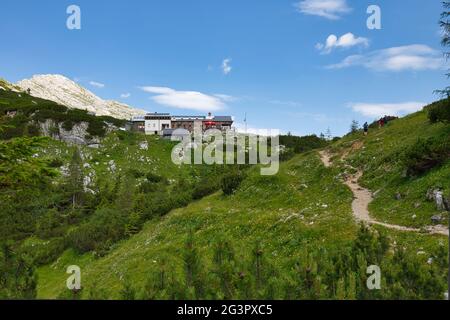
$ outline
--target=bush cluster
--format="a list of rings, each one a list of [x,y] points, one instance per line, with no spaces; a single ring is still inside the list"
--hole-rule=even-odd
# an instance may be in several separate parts
[[[239,172],[231,172],[226,174],[222,177],[221,184],[221,188],[224,194],[226,195],[230,195],[234,193],[239,187],[244,178],[243,174]]]
[[[440,165],[449,159],[450,159],[450,140],[446,137],[434,137],[427,139],[420,139],[414,144],[405,150],[403,157],[403,161],[407,169],[407,175],[414,176],[424,173],[431,169]]]
[[[441,100],[434,103],[427,107],[428,111],[428,116],[429,118],[432,123],[443,122],[450,122],[450,98],[446,98],[448,99]]]

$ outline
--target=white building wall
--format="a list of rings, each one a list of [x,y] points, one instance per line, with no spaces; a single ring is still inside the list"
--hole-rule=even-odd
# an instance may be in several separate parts
[[[164,124],[166,128],[170,129],[171,127],[171,120],[166,120],[152,119],[150,120],[145,120],[145,134],[149,135],[160,134],[161,134],[163,129]]]

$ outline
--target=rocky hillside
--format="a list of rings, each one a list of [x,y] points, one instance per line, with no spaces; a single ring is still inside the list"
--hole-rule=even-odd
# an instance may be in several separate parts
[[[82,87],[73,81],[61,75],[36,75],[29,79],[25,79],[17,83],[17,86],[24,91],[31,90],[30,95],[40,98],[53,101],[70,108],[86,110],[94,113],[99,116],[109,116],[121,119],[128,119],[135,115],[145,113],[145,111],[133,108],[125,104],[120,103],[116,101],[104,100],[100,98],[88,90]]]
[[[0,132],[0,139],[8,140],[14,138],[26,136],[30,137],[41,136],[51,137],[57,140],[63,141],[69,144],[87,145],[98,148],[101,138],[110,132],[119,128],[123,127],[126,121],[117,119],[109,116],[95,116],[84,110],[67,108],[52,101],[42,99],[31,96],[24,92],[9,90],[15,87],[5,81],[0,89],[0,127],[4,126]],[[5,91],[1,88],[9,88]]]
[[[0,78],[0,89],[5,90],[16,91],[20,91],[20,88],[18,86],[14,85],[7,81],[2,78]]]

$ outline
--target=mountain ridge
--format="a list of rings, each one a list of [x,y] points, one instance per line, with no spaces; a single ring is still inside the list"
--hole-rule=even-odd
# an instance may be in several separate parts
[[[99,116],[110,116],[121,119],[129,119],[133,116],[146,113],[146,111],[134,108],[128,105],[112,100],[105,100],[97,96],[92,92],[66,77],[58,74],[41,74],[32,76],[32,78],[22,80],[16,83],[16,86],[25,91],[30,90],[30,95],[40,98],[53,101],[66,106],[72,109],[82,109],[94,113]]]

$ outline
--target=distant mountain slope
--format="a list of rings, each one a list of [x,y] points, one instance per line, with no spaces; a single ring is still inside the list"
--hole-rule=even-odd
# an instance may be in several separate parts
[[[14,85],[7,81],[2,78],[0,78],[0,89],[7,90],[15,91],[19,91],[21,89],[15,85]]]
[[[121,119],[128,119],[135,115],[145,113],[145,111],[133,108],[125,104],[120,103],[116,101],[104,100],[98,97],[88,90],[82,87],[73,81],[61,75],[36,75],[29,79],[24,79],[16,84],[23,90],[31,89],[31,95],[40,98],[53,101],[71,108],[81,109],[93,112],[99,116],[105,115]]]

